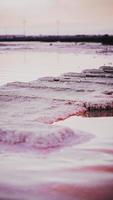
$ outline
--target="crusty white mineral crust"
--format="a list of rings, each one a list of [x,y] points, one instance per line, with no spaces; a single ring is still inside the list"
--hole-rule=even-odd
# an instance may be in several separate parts
[[[81,135],[84,139],[84,135],[80,133],[75,133],[70,129],[66,128],[62,128],[59,126],[53,125],[53,123],[67,118],[74,115],[82,115],[88,110],[105,110],[113,108],[113,67],[105,66],[98,69],[86,70],[81,73],[69,73],[62,75],[59,77],[47,77],[43,78],[27,83],[22,82],[18,82],[10,83],[1,87],[0,88],[0,140],[1,142],[17,144],[18,143],[24,143],[33,147],[41,148],[58,147],[70,143],[74,140],[75,144],[81,141]]]

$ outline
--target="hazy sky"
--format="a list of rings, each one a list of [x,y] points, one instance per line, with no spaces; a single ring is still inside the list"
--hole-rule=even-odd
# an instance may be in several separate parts
[[[7,33],[22,33],[26,32],[26,34],[53,34],[57,33],[62,34],[83,34],[87,33],[91,34],[98,33],[96,34],[102,33],[106,33],[113,34],[113,0],[0,0],[0,34]]]

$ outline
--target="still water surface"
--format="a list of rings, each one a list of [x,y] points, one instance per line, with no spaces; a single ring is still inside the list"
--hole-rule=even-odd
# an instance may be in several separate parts
[[[0,43],[0,84],[3,84],[7,82],[18,81],[26,81],[35,80],[40,77],[47,76],[56,76],[66,72],[80,72],[87,68],[97,68],[101,66],[106,65],[113,66],[113,46],[104,46],[100,44],[74,43],[54,43],[51,45],[48,43],[37,43],[39,42],[29,43],[16,43]]]

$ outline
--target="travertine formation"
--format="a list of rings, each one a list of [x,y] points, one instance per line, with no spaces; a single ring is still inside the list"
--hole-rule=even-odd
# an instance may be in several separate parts
[[[86,134],[80,133],[74,133],[71,129],[67,128],[63,128],[52,124],[53,123],[67,118],[73,115],[82,115],[89,110],[107,110],[113,108],[113,67],[105,66],[98,69],[85,70],[81,73],[68,73],[64,74],[59,77],[46,77],[27,83],[22,82],[18,82],[10,83],[0,88],[0,142],[3,142],[11,144],[26,144],[29,146],[39,148],[43,148],[60,147],[69,144],[74,140],[75,143],[79,143],[86,138],[90,138],[90,136]]]

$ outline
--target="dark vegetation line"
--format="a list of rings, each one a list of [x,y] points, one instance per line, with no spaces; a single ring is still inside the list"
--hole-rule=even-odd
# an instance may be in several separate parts
[[[113,35],[109,35],[105,34],[107,35],[41,35],[37,36],[27,35],[0,35],[0,42],[10,42],[17,41],[15,42],[24,41],[31,41],[48,42],[90,42],[106,44],[113,45]]]

